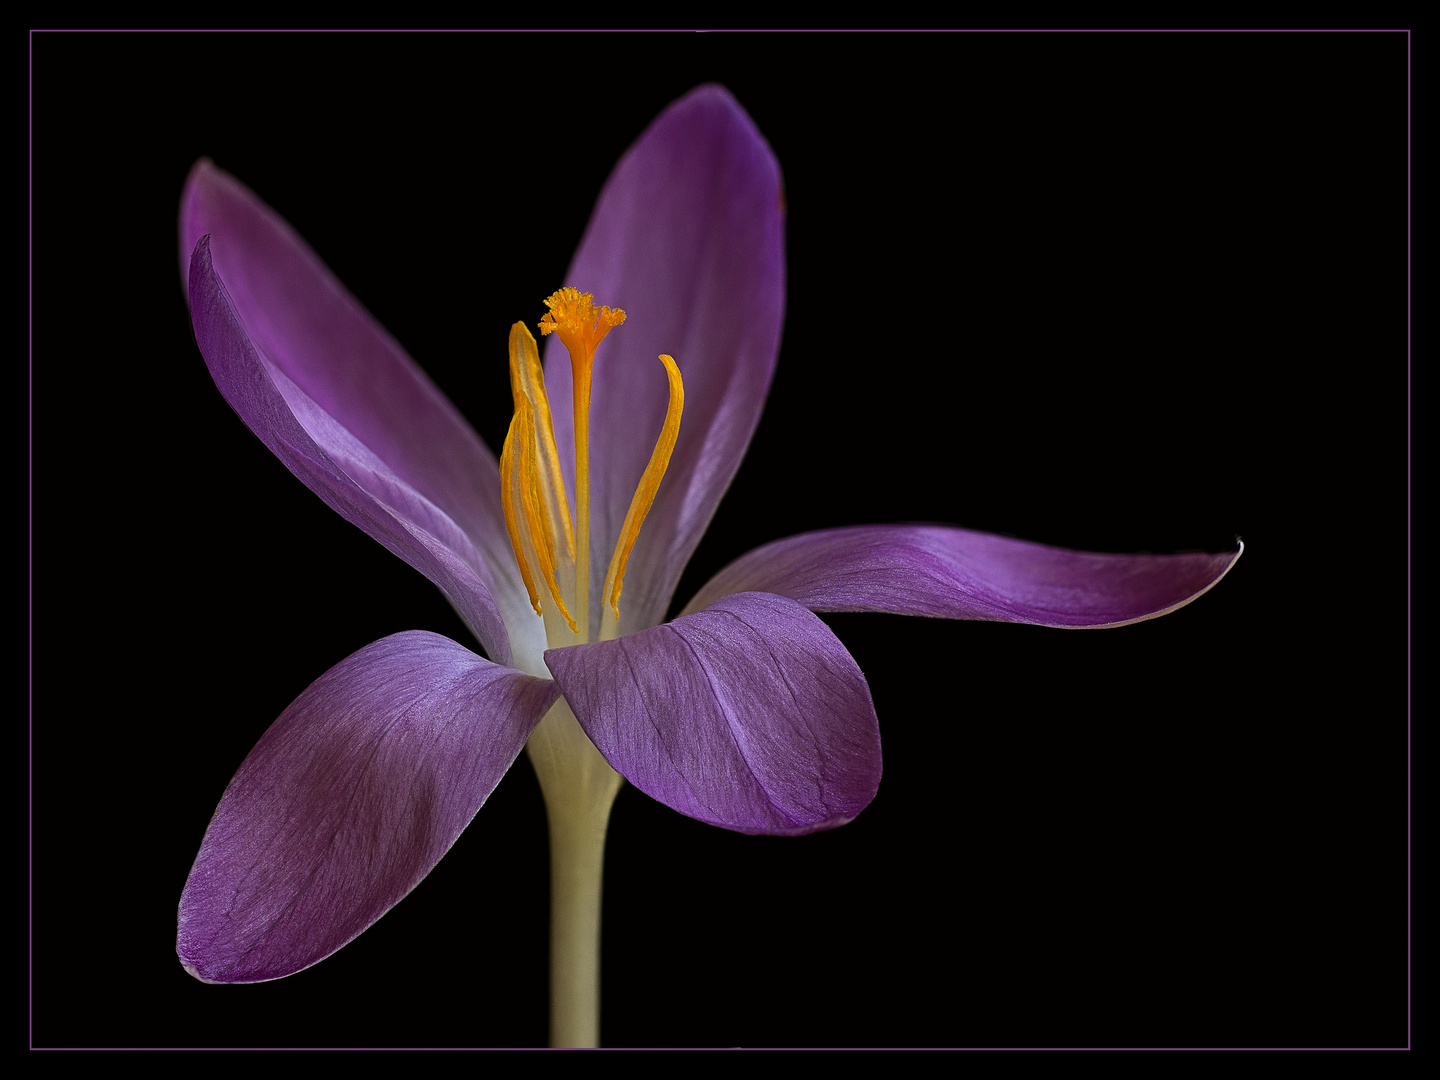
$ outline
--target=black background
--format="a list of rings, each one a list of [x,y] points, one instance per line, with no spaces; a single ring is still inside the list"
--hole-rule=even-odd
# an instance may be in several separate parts
[[[608,1045],[815,1046],[1394,1046],[1407,1044],[1407,362],[1408,38],[1402,34],[516,35],[37,35],[32,48],[32,1044],[42,1046],[524,1046],[544,1043],[547,861],[539,790],[523,757],[446,859],[404,903],[330,960],[288,980],[250,987],[205,987],[174,959],[175,904],[212,808],[249,747],[308,682],[373,639],[414,627],[469,639],[436,589],[323,506],[234,418],[195,351],[180,285],[174,218],[187,169],[207,154],[276,207],[496,447],[508,422],[505,334],[559,284],[603,180],[622,151],[667,103],[706,80],[728,84],[770,141],[786,174],[790,293],[777,377],[752,447],[677,593],[677,607],[726,562],[762,542],[808,529],[874,521],[940,521],[1095,550],[1248,550],[1217,589],[1172,617],[1100,634],[875,616],[827,617],[868,676],[885,738],[885,776],[876,802],[847,828],[801,839],[747,838],[693,822],[626,788],[615,803],[607,858],[603,1034]]]

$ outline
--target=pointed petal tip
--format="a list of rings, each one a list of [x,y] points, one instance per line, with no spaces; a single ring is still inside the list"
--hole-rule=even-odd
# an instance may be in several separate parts
[[[183,183],[178,220],[179,255],[183,289],[188,293],[189,275],[189,263],[200,236],[210,231],[206,224],[205,204],[213,198],[209,193],[227,183],[239,187],[238,182],[216,166],[210,157],[200,157],[190,168]]]
[[[211,174],[221,172],[209,156],[202,156],[195,161],[188,171],[183,188],[187,192],[195,185]]]
[[[1023,623],[1066,629],[1112,628],[1156,618],[1184,607],[1214,587],[1238,561],[1244,544],[1231,553],[1109,554],[1072,550],[949,526],[914,525],[858,526],[802,534],[759,547],[731,563],[701,589],[681,614],[695,613],[731,593],[761,591],[787,596],[814,611],[866,611],[943,618]]]
[[[223,985],[222,981],[209,979],[200,974],[195,965],[186,963],[182,956],[179,960],[184,971],[199,982],[209,985]]]
[[[1228,560],[1215,576],[1206,584],[1188,596],[1171,605],[1152,612],[1116,622],[1089,625],[1069,626],[1060,625],[1060,629],[1111,629],[1146,621],[1167,615],[1189,605],[1219,584],[1235,565],[1245,550],[1243,541],[1236,536],[1237,549],[1229,555]],[[1217,566],[1220,559],[1225,558],[1225,554],[1218,554],[1214,556]],[[1210,553],[1200,552],[1196,555],[1205,555]]]
[[[688,105],[703,105],[728,110],[745,117],[749,121],[748,114],[733,93],[724,84],[712,82],[699,85],[675,101],[665,111]]]

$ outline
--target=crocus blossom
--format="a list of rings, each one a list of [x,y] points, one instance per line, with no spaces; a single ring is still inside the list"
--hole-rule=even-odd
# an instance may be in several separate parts
[[[547,714],[566,712],[619,776],[683,814],[743,833],[800,834],[847,823],[875,797],[882,769],[878,722],[864,675],[816,612],[869,611],[1072,627],[1111,627],[1170,613],[1216,584],[1239,553],[1133,557],[1080,553],[938,525],[862,526],[797,535],[750,552],[717,574],[673,622],[662,623],[682,571],[737,468],[758,420],[778,354],[784,303],[783,203],[778,163],[750,119],[723,88],[703,86],[669,108],[624,156],[603,191],[565,282],[537,283],[537,297],[563,283],[624,310],[593,361],[593,384],[576,395],[571,366],[552,346],[542,373],[528,328],[511,332],[511,380],[518,416],[501,464],[447,400],[278,216],[231,176],[201,161],[185,185],[179,247],[197,344],[221,393],[251,430],[321,499],[439,586],[485,654],[430,632],[406,631],[370,644],[323,674],[280,716],[241,766],[216,809],[180,901],[178,953],[190,973],[210,982],[254,982],[286,976],[323,959],[367,928],[425,877],[475,815]],[[576,316],[598,331],[601,307]],[[568,579],[562,567],[565,542],[575,545]]]

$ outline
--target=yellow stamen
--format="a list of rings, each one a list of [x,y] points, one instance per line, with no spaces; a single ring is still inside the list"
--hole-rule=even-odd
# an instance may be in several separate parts
[[[549,310],[539,324],[542,334],[555,333],[570,353],[573,389],[576,500],[573,527],[565,493],[549,404],[535,340],[522,323],[512,327],[509,343],[511,389],[516,411],[505,440],[500,461],[502,503],[508,533],[532,608],[540,614],[540,581],[573,633],[588,637],[589,530],[588,413],[596,348],[610,330],[626,321],[625,311],[593,305],[593,295],[566,287],[544,301]],[[669,383],[670,398],[662,430],[623,523],[600,597],[609,601],[618,622],[618,606],[626,565],[643,523],[652,506],[676,444],[684,397],[682,379],[672,356],[661,355]],[[564,596],[569,594],[573,617]]]
[[[517,522],[523,515],[523,508],[517,506],[515,487],[513,476],[516,469],[515,450],[517,428],[522,427],[521,417],[518,411],[511,421],[503,446],[499,464],[501,487],[501,498],[507,530],[516,556],[518,566],[531,604],[538,615],[541,611],[536,586],[524,550],[524,546]]]
[[[510,370],[513,395],[523,395],[535,415],[537,424],[537,453],[543,464],[544,499],[547,510],[558,523],[557,530],[564,543],[566,554],[572,560],[575,556],[575,546],[572,526],[561,473],[552,417],[536,342],[523,323],[516,323],[512,328],[510,339]]]
[[[578,626],[564,603],[557,575],[557,546],[562,544],[565,557],[574,561],[575,549],[559,466],[551,416],[534,338],[522,323],[516,323],[510,334],[510,375],[516,411],[501,456],[502,501],[507,528],[529,598],[538,615],[541,611],[533,572],[537,569],[556,606],[574,633]],[[518,524],[522,519],[526,528],[522,535]]]
[[[669,382],[669,402],[661,433],[629,507],[606,578],[606,588],[617,622],[619,618],[618,601],[621,592],[626,563],[663,478],[677,440],[684,400],[683,382],[672,356],[662,354],[659,358],[665,367]]]

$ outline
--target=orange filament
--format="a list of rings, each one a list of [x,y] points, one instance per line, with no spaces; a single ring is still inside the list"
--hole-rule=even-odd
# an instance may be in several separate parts
[[[606,306],[596,309],[592,295],[566,286],[543,301],[549,310],[539,323],[542,336],[555,333],[570,354],[572,370],[572,395],[574,426],[576,503],[575,530],[577,548],[580,553],[575,565],[575,605],[579,621],[588,628],[589,576],[589,541],[588,421],[595,350],[610,330],[624,322],[626,312]]]

